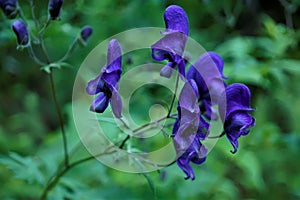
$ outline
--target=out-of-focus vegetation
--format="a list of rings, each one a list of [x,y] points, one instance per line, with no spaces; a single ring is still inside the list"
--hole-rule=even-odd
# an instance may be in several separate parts
[[[77,70],[88,53],[101,41],[113,35],[131,28],[152,26],[164,27],[163,16],[164,9],[171,4],[177,4],[183,7],[189,16],[190,24],[190,36],[201,44],[206,50],[218,52],[225,59],[225,75],[230,77],[228,83],[239,82],[247,84],[252,91],[252,105],[255,109],[256,126],[252,129],[249,135],[240,139],[240,147],[237,154],[233,155],[229,152],[232,148],[225,138],[220,139],[217,145],[209,154],[206,162],[199,167],[195,167],[196,181],[185,181],[183,172],[175,165],[149,174],[155,188],[157,199],[300,199],[300,162],[298,158],[300,150],[300,90],[298,86],[300,78],[300,53],[299,49],[300,33],[300,0],[247,1],[230,0],[226,1],[208,0],[181,1],[139,0],[96,1],[96,0],[64,1],[62,20],[53,22],[45,33],[46,46],[53,58],[59,58],[67,51],[68,47],[82,26],[88,24],[95,29],[85,48],[78,48],[76,52],[68,61],[74,67],[54,71],[59,101],[62,106],[70,146],[74,146],[79,140],[72,118],[71,105],[73,84]],[[30,58],[25,51],[17,51],[15,38],[11,29],[12,20],[8,20],[2,15],[0,19],[0,86],[1,90],[0,103],[0,184],[0,199],[37,199],[45,184],[52,175],[63,158],[61,136],[46,76]],[[128,174],[114,170],[102,165],[97,161],[90,161],[73,169],[63,177],[58,185],[49,195],[50,199],[153,199],[153,192],[144,176],[136,174]],[[47,1],[36,1],[37,15],[40,21],[47,21]],[[139,97],[137,102],[155,101],[150,87],[148,96]],[[30,18],[30,8],[27,1],[20,1],[26,17]],[[83,147],[71,158],[75,160],[88,154]],[[130,63],[140,62],[139,57],[132,57]],[[29,25],[32,29],[34,24],[30,21]],[[137,106],[137,110],[144,109]]]

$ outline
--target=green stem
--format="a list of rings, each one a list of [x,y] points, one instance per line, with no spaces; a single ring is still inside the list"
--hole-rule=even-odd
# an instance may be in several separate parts
[[[226,133],[224,130],[220,135],[214,136],[209,136],[206,138],[211,139],[216,139],[220,138],[226,134]]]
[[[40,31],[38,32],[39,38],[42,37],[43,34],[46,29],[49,25],[51,21],[50,17],[49,16],[46,22]]]
[[[38,58],[35,54],[32,48],[31,43],[27,48],[27,50],[31,58],[38,64],[42,66],[44,66],[47,64],[45,63]]]
[[[34,4],[33,0],[29,0],[29,1],[31,8],[31,12],[33,20],[35,25],[36,31],[39,31],[39,24],[35,14],[34,8]]]
[[[94,156],[90,156],[74,162],[73,163],[69,165],[64,167],[64,169],[60,171],[52,178],[50,180],[47,185],[43,191],[42,196],[41,194],[40,200],[45,200],[48,194],[54,187],[65,174],[73,168],[78,165],[91,160],[97,157],[104,155],[110,154],[116,152],[115,150],[114,150],[110,152],[106,152],[111,148],[107,148],[107,150]]]
[[[62,115],[60,107],[57,99],[55,87],[53,77],[53,72],[51,71],[49,75],[50,80],[50,84],[52,93],[53,100],[55,105],[57,114],[58,116],[60,127],[61,127],[61,131],[63,139],[64,157],[65,167],[68,167],[69,165],[68,149],[67,144],[67,139],[64,127],[64,124]]]
[[[114,146],[110,146],[103,152],[99,154],[94,156],[90,156],[77,161],[64,166],[64,168],[56,173],[48,182],[48,183],[42,193],[40,200],[45,200],[47,196],[47,195],[55,186],[59,181],[62,176],[63,176],[70,170],[74,167],[80,164],[88,161],[100,156],[110,154],[116,152],[116,150],[108,152]],[[163,117],[152,122],[146,124],[134,130],[133,131],[133,132],[137,132],[145,128],[145,127],[153,125],[158,123],[166,119],[174,117],[175,114],[171,114],[173,115]],[[119,146],[120,149],[122,149],[127,141],[129,140],[131,136],[129,135],[127,135],[125,139],[124,138]],[[163,167],[165,166],[168,166],[174,163],[173,161],[173,163],[166,165],[157,165]],[[146,162],[148,160],[143,159],[142,157],[138,157]],[[52,74],[51,72],[50,76]]]
[[[77,37],[69,48],[67,52],[62,58],[57,61],[57,63],[58,63],[62,62],[66,60],[71,56],[75,49],[78,43],[78,39]]]
[[[20,18],[25,22],[23,23],[27,24],[26,21],[26,19],[24,15],[23,11],[19,5],[18,6],[18,11]]]

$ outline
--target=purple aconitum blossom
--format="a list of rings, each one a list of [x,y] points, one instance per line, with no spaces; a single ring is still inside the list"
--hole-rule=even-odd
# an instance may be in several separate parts
[[[85,44],[90,36],[92,35],[93,31],[92,27],[88,26],[84,26],[81,30],[80,34],[80,38],[81,38],[83,43]]]
[[[189,162],[199,165],[203,163],[206,159],[207,150],[204,146],[200,141],[205,139],[207,135],[208,125],[203,119],[200,114],[199,108],[197,104],[198,96],[198,89],[196,84],[194,80],[190,80],[189,82],[186,82],[180,94],[179,99],[178,108],[177,106],[178,113],[178,117],[175,123],[173,128],[174,144],[178,157],[176,161],[178,166],[181,168],[186,175],[186,179],[195,179],[194,171]]]
[[[212,106],[218,103],[211,100],[217,101],[219,96],[225,88],[226,85],[223,80],[228,78],[223,75],[224,62],[220,55],[214,52],[206,52],[190,67],[187,73],[186,78],[189,80],[194,80],[198,86],[199,99],[198,99],[201,112],[208,120],[216,120],[217,116],[216,112]]]
[[[88,82],[86,89],[86,92],[90,95],[97,95],[95,99],[92,103],[90,107],[91,111],[99,113],[103,113],[110,103],[112,110],[116,118],[121,118],[122,104],[121,98],[118,93],[118,86],[117,84],[120,79],[122,72],[122,59],[121,48],[119,43],[116,39],[112,39],[109,43],[108,47],[107,60],[106,65],[102,69],[99,75],[94,79]]]
[[[231,153],[236,153],[238,148],[238,138],[241,136],[245,136],[250,132],[249,128],[255,125],[255,119],[248,113],[255,111],[250,106],[250,96],[251,96],[249,88],[245,84],[234,83],[236,84],[229,85],[226,89],[222,95],[227,97],[222,99],[219,103],[219,111],[221,116],[225,119],[224,124],[224,131],[228,139],[232,145],[234,149]],[[226,112],[225,108],[224,104],[226,104]]]
[[[17,41],[18,45],[22,46],[26,46],[29,45],[29,38],[28,31],[26,26],[22,21],[18,20],[17,20],[13,23],[12,28],[17,38]]]
[[[164,37],[157,42],[151,46],[152,50],[152,58],[158,61],[169,60],[166,66],[161,69],[160,75],[169,78],[172,74],[173,70],[178,65],[178,72],[183,76],[185,76],[185,68],[186,62],[183,56],[184,51],[188,37],[188,18],[184,10],[180,7],[176,5],[172,5],[165,9],[164,15],[164,19],[166,27],[166,31],[163,33]]]
[[[12,19],[16,17],[18,13],[18,4],[17,0],[0,0],[0,6],[6,16],[10,19]]]
[[[48,9],[51,21],[52,20],[58,20],[60,16],[61,12],[61,8],[63,3],[63,0],[50,0],[49,2]]]

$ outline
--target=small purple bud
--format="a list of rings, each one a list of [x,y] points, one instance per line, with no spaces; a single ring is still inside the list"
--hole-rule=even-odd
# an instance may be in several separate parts
[[[50,19],[53,20],[58,20],[60,16],[61,9],[63,2],[63,0],[50,0],[49,3],[48,8],[50,16]]]
[[[12,28],[13,30],[16,35],[17,39],[18,46],[19,45],[25,46],[29,44],[29,38],[28,31],[26,26],[22,21],[18,20],[17,20],[13,23]]]
[[[0,0],[0,6],[6,16],[10,19],[12,19],[16,17],[18,13],[18,5],[17,0]]]
[[[80,35],[83,42],[86,43],[88,38],[92,35],[93,31],[92,27],[88,26],[84,26],[81,30]]]

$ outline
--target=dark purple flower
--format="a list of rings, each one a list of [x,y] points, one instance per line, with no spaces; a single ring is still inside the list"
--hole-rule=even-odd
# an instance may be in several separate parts
[[[118,93],[118,86],[117,84],[120,78],[122,71],[122,58],[121,49],[120,45],[116,39],[112,39],[109,43],[108,48],[107,59],[107,63],[102,69],[99,76],[92,80],[87,83],[86,92],[90,95],[97,95],[90,108],[91,111],[99,113],[103,113],[110,103],[112,110],[114,114],[117,118],[121,118],[122,104],[121,98]]]
[[[206,159],[207,150],[201,142],[196,138],[189,147],[177,160],[177,164],[183,171],[187,176],[186,175],[185,179],[189,179],[194,180],[195,178],[194,170],[190,164],[190,162],[191,162],[198,165],[202,164]]]
[[[93,30],[92,27],[88,26],[84,26],[81,30],[80,35],[83,42],[84,43],[86,43],[88,38],[92,35]]]
[[[17,0],[0,0],[0,6],[6,16],[11,19],[16,17],[18,13],[18,4]]]
[[[236,153],[238,148],[238,138],[241,136],[245,136],[250,132],[249,128],[255,125],[255,119],[248,113],[255,111],[250,106],[250,96],[251,96],[249,88],[243,84],[236,83],[228,86],[225,91],[222,95],[227,97],[221,99],[219,103],[219,111],[221,116],[225,119],[224,124],[224,131],[228,139],[231,143],[235,149],[231,153]],[[226,107],[224,105],[226,103]]]
[[[164,60],[168,60],[168,64],[164,67],[162,69],[160,73],[162,77],[163,76],[169,78],[172,74],[173,70],[178,65],[178,72],[183,76],[185,76],[185,68],[186,62],[183,56],[184,51],[186,44],[188,36],[188,19],[186,14],[184,10],[180,7],[175,5],[171,5],[165,10],[164,14],[164,18],[166,27],[166,31],[163,33],[164,37],[157,42],[151,46],[152,50],[152,56],[154,60],[160,61]]]
[[[201,111],[207,119],[211,120],[211,119],[215,120],[217,117],[216,111],[211,106],[217,104],[217,101],[220,95],[225,88],[225,84],[223,80],[227,78],[223,74],[224,63],[220,55],[214,52],[207,52],[202,55],[188,70],[186,78],[189,80],[194,80],[196,83],[198,88],[200,108]]]
[[[29,38],[28,31],[26,26],[22,21],[18,20],[17,20],[13,23],[12,28],[13,30],[16,35],[17,39],[17,41],[18,45],[25,46],[29,44]]]
[[[48,10],[50,15],[50,19],[53,20],[55,20],[59,19],[61,11],[62,3],[63,5],[63,0],[51,0],[49,1]]]
[[[206,157],[206,148],[201,144],[200,140],[204,140],[207,135],[208,125],[203,119],[200,115],[199,105],[197,105],[198,95],[198,89],[196,84],[193,79],[188,82],[186,82],[180,94],[179,99],[178,108],[177,106],[178,113],[178,117],[174,125],[173,130],[174,140],[173,140],[176,151],[178,156],[177,161],[178,166],[182,169],[187,176],[186,179],[191,178],[193,181],[195,177],[192,167],[190,166],[190,162],[194,163],[199,165],[205,161]]]

